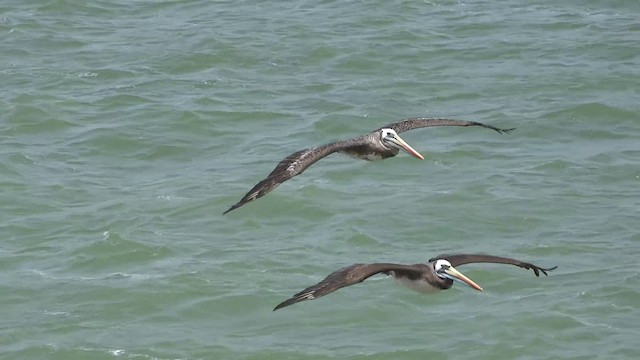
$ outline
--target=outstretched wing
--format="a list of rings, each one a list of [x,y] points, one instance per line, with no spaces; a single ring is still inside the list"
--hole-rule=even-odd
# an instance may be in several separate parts
[[[398,273],[404,273],[409,277],[414,278],[420,275],[420,269],[415,265],[406,265],[387,263],[374,263],[370,264],[354,264],[340,269],[332,273],[320,282],[303,290],[287,300],[277,305],[274,309],[274,311],[301,301],[310,300],[329,294],[341,288],[359,283],[376,274],[383,273],[387,274],[391,271]]]
[[[478,126],[494,130],[502,134],[507,134],[516,128],[502,129],[489,125],[478,122],[451,119],[431,118],[409,118],[398,122],[387,125],[383,128],[390,128],[399,133],[418,128],[426,127],[445,126]]]
[[[300,150],[291,154],[277,164],[274,170],[264,179],[258,183],[239,201],[223,213],[223,215],[247,203],[265,195],[274,189],[279,185],[295,176],[300,174],[310,166],[319,160],[335,152],[359,145],[361,138],[356,138],[327,144],[317,147]]]
[[[526,269],[532,269],[537,277],[541,272],[546,276],[548,271],[556,270],[557,266],[549,268],[543,268],[533,264],[514,259],[496,256],[480,254],[457,254],[453,255],[445,254],[433,258],[429,260],[430,262],[439,259],[444,259],[450,262],[452,266],[456,267],[457,266],[472,263],[490,263],[511,264]]]

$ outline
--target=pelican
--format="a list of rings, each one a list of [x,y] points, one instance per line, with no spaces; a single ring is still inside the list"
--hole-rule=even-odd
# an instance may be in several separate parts
[[[370,160],[378,160],[396,156],[402,150],[423,161],[424,157],[400,137],[398,133],[418,128],[440,126],[478,126],[494,130],[501,134],[508,133],[514,129],[502,129],[478,122],[448,119],[416,118],[409,118],[375,130],[370,133],[350,139],[326,144],[297,151],[284,158],[267,177],[258,183],[239,201],[223,213],[223,215],[247,203],[265,195],[282,183],[301,173],[314,163],[330,154],[337,152],[343,153],[359,159]]]
[[[483,288],[457,270],[456,266],[472,263],[497,263],[514,265],[526,269],[532,269],[537,277],[541,272],[546,276],[548,271],[555,270],[557,266],[550,268],[542,268],[533,264],[514,259],[496,256],[479,254],[455,254],[451,255],[440,255],[430,259],[427,263],[409,265],[386,263],[354,264],[340,269],[332,273],[320,282],[303,290],[275,307],[273,311],[303,301],[315,299],[333,292],[341,288],[359,283],[376,274],[381,273],[392,276],[401,284],[416,291],[424,293],[433,293],[451,288],[454,282],[459,282],[479,291],[483,291]]]

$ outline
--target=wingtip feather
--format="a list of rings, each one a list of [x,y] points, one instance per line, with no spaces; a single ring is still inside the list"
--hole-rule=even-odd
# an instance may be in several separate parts
[[[239,202],[233,205],[228,209],[224,212],[223,211],[223,215],[224,215],[236,209],[244,204],[243,202]]]
[[[291,298],[282,302],[276,306],[273,310],[274,311],[291,305],[297,302],[297,299],[295,298]]]
[[[547,272],[552,271],[558,268],[558,266],[553,266],[555,267],[547,268],[541,268],[541,271],[546,275],[544,276],[548,276]]]

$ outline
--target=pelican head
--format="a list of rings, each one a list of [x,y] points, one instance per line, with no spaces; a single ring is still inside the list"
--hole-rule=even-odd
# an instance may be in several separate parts
[[[454,268],[449,261],[442,259],[438,259],[434,265],[434,269],[438,277],[445,279],[450,279],[467,285],[479,291],[483,291],[482,287],[477,284]]]
[[[411,155],[423,161],[424,157],[414,149],[399,136],[395,130],[388,128],[382,128],[381,131],[381,141],[386,147],[390,147],[397,148],[403,150],[407,152]]]

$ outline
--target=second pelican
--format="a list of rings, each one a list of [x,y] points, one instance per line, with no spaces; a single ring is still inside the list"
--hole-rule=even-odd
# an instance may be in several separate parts
[[[223,215],[247,203],[265,195],[285,181],[301,173],[314,163],[332,153],[339,152],[364,160],[377,160],[395,156],[399,153],[400,149],[421,160],[425,158],[398,135],[399,133],[417,128],[441,126],[478,126],[494,130],[500,133],[509,133],[512,129],[502,129],[478,122],[448,119],[410,118],[378,129],[368,134],[347,140],[334,142],[319,146],[296,151],[282,160],[268,176],[257,184],[239,201],[223,213]]]

